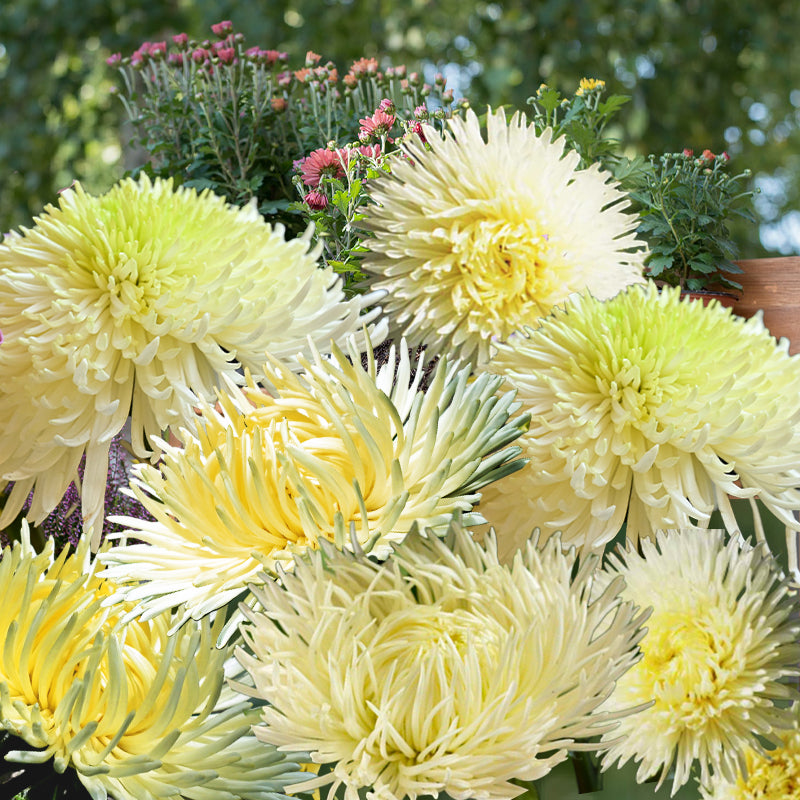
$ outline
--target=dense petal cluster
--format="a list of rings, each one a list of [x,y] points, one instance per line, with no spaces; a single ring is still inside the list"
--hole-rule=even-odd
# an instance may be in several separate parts
[[[73,768],[94,800],[111,796],[117,800],[154,800],[183,797],[199,800],[277,800],[285,785],[300,778],[298,765],[255,739],[250,730],[259,713],[225,684],[225,669],[232,665],[230,651],[214,647],[220,623],[192,623],[170,636],[171,615],[121,625],[122,607],[103,607],[114,587],[95,576],[93,565],[85,570],[86,540],[72,557],[65,550],[54,561],[52,540],[38,556],[26,539],[5,550],[0,561],[0,638],[5,643],[0,653],[0,726],[33,747],[15,756],[29,763],[51,761],[57,773]]]
[[[236,208],[211,193],[173,187],[171,181],[151,181],[144,175],[137,181],[125,179],[100,198],[88,195],[79,186],[61,193],[58,208],[49,205],[32,228],[10,236],[0,247],[0,318],[5,338],[0,349],[0,484],[13,480],[15,486],[0,518],[0,528],[12,520],[35,486],[29,517],[39,523],[64,495],[85,452],[86,464],[82,496],[84,518],[99,536],[110,440],[131,416],[133,448],[141,456],[147,453],[149,437],[192,416],[192,404],[184,389],[210,400],[222,374],[235,379],[241,365],[258,373],[266,350],[278,358],[292,358],[310,336],[325,349],[329,340],[360,330],[363,299],[345,302],[341,287],[332,270],[318,268],[307,237],[285,241],[282,228],[265,223],[254,207]]]
[[[332,784],[329,797],[344,783],[346,800],[356,800],[362,788],[370,799],[397,800],[445,793],[456,800],[512,798],[525,791],[511,779],[536,780],[567,757],[567,747],[597,749],[598,743],[571,743],[614,728],[616,717],[596,713],[616,681],[636,659],[642,621],[631,604],[620,603],[616,583],[590,602],[594,556],[577,565],[574,551],[564,553],[556,537],[539,550],[530,542],[509,567],[500,565],[490,536],[485,550],[455,522],[444,540],[413,531],[385,564],[327,546],[298,562],[293,572],[254,590],[265,611],[252,612],[242,630],[248,648],[236,654],[253,679],[256,695],[267,701],[256,736],[284,749],[309,751],[315,763],[330,764],[333,772],[289,790]]]
[[[660,773],[662,782],[674,767],[673,792],[687,781],[693,764],[699,765],[703,785],[708,783],[712,774],[734,782],[743,763],[743,753],[748,747],[763,752],[758,737],[770,738],[771,731],[792,726],[792,711],[775,704],[797,695],[784,679],[798,676],[800,624],[788,584],[764,546],[752,548],[735,536],[726,544],[724,531],[688,530],[657,533],[656,540],[641,540],[641,555],[632,548],[610,558],[608,577],[624,577],[622,597],[641,607],[652,607],[647,634],[640,644],[644,658],[620,679],[605,708],[613,710],[651,702],[652,706],[622,720],[604,757],[604,768],[633,759],[640,764],[636,779],[641,782]]]
[[[713,509],[719,507],[727,530],[739,529],[728,497],[758,497],[787,527],[798,529],[792,511],[800,506],[800,357],[788,355],[786,342],[777,344],[758,317],[745,321],[715,303],[710,306],[680,298],[679,289],[658,291],[652,284],[648,289],[631,289],[604,303],[589,296],[575,297],[537,328],[500,345],[489,369],[505,376],[532,417],[530,429],[521,442],[530,463],[517,474],[487,489],[479,510],[502,532],[527,534],[536,525],[546,534],[561,530],[566,541],[597,547],[611,540],[625,522],[631,539],[661,528],[706,527]]]
[[[133,490],[156,521],[126,519],[129,535],[143,543],[115,547],[101,557],[110,566],[104,574],[125,585],[123,595],[151,612],[182,603],[197,618],[241,595],[265,568],[272,573],[324,539],[346,548],[354,535],[361,547],[381,557],[408,533],[414,521],[443,531],[454,511],[462,511],[468,523],[484,519],[471,513],[483,485],[522,465],[513,461],[520,448],[506,447],[523,431],[527,417],[508,418],[518,409],[512,393],[496,394],[503,379],[485,374],[471,381],[468,368],[456,369],[441,361],[426,391],[419,391],[422,370],[412,376],[406,346],[378,370],[372,358],[364,368],[351,341],[349,359],[336,348],[332,359],[303,360],[306,371],[298,376],[277,362],[266,368],[271,395],[250,383],[243,389],[231,386],[216,408],[203,404],[192,430],[181,429],[182,447],[165,445],[163,465],[136,467]]]
[[[578,154],[564,151],[563,141],[552,142],[549,131],[538,137],[523,115],[517,113],[507,122],[503,110],[488,114],[486,142],[476,114],[450,120],[450,135],[443,137],[424,126],[425,141],[411,136],[404,145],[408,158],[394,162],[391,174],[370,182],[369,193],[377,203],[368,207],[364,226],[375,235],[364,242],[369,249],[362,266],[372,286],[388,290],[386,309],[394,324],[412,344],[426,346],[438,353],[451,352],[473,362],[487,359],[492,338],[505,339],[512,331],[535,322],[574,292],[587,291],[606,299],[631,283],[642,283],[643,257],[633,233],[636,217],[625,213],[626,195],[597,167],[578,171]]]
[[[709,787],[701,787],[703,800],[800,800],[800,732],[796,723],[793,730],[782,733],[779,746],[764,753],[748,750],[745,755],[746,763],[746,771],[738,775],[735,783],[719,778],[713,779]]]

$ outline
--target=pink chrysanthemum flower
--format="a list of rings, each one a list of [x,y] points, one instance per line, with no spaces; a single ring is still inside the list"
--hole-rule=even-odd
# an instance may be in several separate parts
[[[374,137],[378,138],[388,134],[395,122],[395,116],[381,109],[377,109],[371,117],[364,118],[359,120],[360,124],[359,138],[366,137]]]
[[[316,149],[300,162],[300,167],[303,183],[307,186],[315,188],[320,185],[323,175],[331,175],[337,177],[342,177],[344,173],[344,163],[339,151],[324,148]]]

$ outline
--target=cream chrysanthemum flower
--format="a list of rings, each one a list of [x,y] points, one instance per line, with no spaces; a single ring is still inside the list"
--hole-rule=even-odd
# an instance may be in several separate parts
[[[277,800],[286,785],[301,778],[298,765],[254,738],[250,727],[259,717],[257,710],[226,685],[225,671],[237,666],[229,650],[214,647],[221,621],[191,623],[169,636],[170,614],[145,622],[120,623],[125,607],[105,608],[103,602],[115,589],[95,575],[93,565],[86,569],[86,540],[72,557],[65,550],[54,561],[51,540],[38,556],[25,539],[4,551],[0,565],[0,721],[0,726],[35,749],[6,756],[29,764],[51,762],[57,774],[73,769],[94,800],[111,796],[117,800],[154,800],[183,797],[198,800]]]
[[[738,775],[735,783],[721,779],[714,779],[709,787],[700,787],[703,800],[800,800],[800,731],[796,722],[795,727],[781,735],[779,746],[763,753],[749,750],[745,753],[746,765],[746,773]]]
[[[407,534],[414,522],[444,530],[454,511],[464,512],[467,522],[482,522],[484,518],[470,513],[481,487],[519,467],[517,447],[506,447],[523,431],[527,417],[508,418],[518,409],[512,393],[496,396],[503,379],[485,374],[470,382],[468,367],[457,371],[441,361],[426,391],[418,391],[422,370],[412,378],[407,349],[403,344],[398,365],[393,351],[380,371],[372,358],[364,369],[351,339],[349,359],[335,347],[333,360],[317,357],[314,363],[303,360],[305,372],[298,376],[276,362],[265,370],[274,395],[263,392],[251,382],[243,391],[230,385],[228,395],[221,394],[219,409],[203,404],[193,430],[181,429],[182,447],[165,446],[162,467],[138,466],[132,490],[157,521],[115,519],[129,526],[128,534],[144,543],[114,547],[101,557],[109,567],[104,574],[125,585],[120,592],[150,614],[183,603],[187,614],[199,617],[241,595],[265,568],[271,572],[326,538],[340,547],[349,546],[352,525],[359,545],[380,557]]]
[[[643,282],[643,245],[634,238],[635,216],[624,212],[627,197],[600,167],[578,170],[578,154],[564,150],[563,140],[552,142],[549,130],[539,137],[519,112],[507,122],[503,109],[487,114],[487,141],[483,138],[478,117],[470,110],[465,119],[452,118],[448,137],[429,130],[426,145],[416,136],[403,145],[411,161],[394,161],[391,174],[370,183],[369,193],[378,205],[369,206],[364,227],[375,235],[364,242],[369,249],[362,266],[373,287],[387,290],[386,310],[394,325],[411,343],[423,345],[438,353],[450,352],[474,362],[487,360],[492,338],[504,339],[514,330],[531,325],[574,292],[589,291],[601,299],[610,297],[630,284]]]
[[[758,497],[787,527],[798,529],[792,510],[800,507],[800,357],[788,355],[786,343],[776,344],[759,317],[744,321],[716,303],[708,307],[680,298],[679,289],[658,291],[652,284],[647,290],[634,288],[604,303],[588,296],[575,297],[537,328],[500,345],[488,370],[504,375],[533,419],[521,442],[529,462],[522,471],[486,489],[479,511],[501,532],[519,531],[525,537],[537,525],[546,535],[559,530],[566,542],[594,547],[610,542],[626,520],[630,539],[662,528],[707,527],[711,513],[718,506],[728,531],[739,529],[728,497]]]
[[[611,585],[590,603],[594,556],[577,566],[574,550],[564,553],[556,537],[539,550],[530,542],[509,567],[500,565],[490,536],[485,549],[472,540],[469,532],[454,522],[445,540],[412,532],[385,564],[327,546],[298,561],[294,572],[254,590],[265,611],[251,612],[241,630],[251,653],[241,649],[236,655],[253,677],[255,694],[268,702],[255,736],[282,749],[309,752],[316,763],[332,765],[332,773],[288,789],[302,791],[332,782],[329,797],[344,783],[346,800],[356,800],[362,788],[370,799],[397,800],[445,793],[456,800],[512,798],[525,791],[511,779],[535,780],[567,757],[567,748],[596,749],[599,743],[572,742],[613,729],[619,716],[596,713],[618,678],[635,662],[643,618],[618,598],[620,584]]]
[[[799,625],[789,586],[765,546],[753,548],[734,537],[726,544],[724,531],[688,530],[657,533],[656,540],[641,540],[641,556],[634,549],[610,556],[607,578],[624,577],[622,597],[643,608],[652,607],[647,634],[641,643],[644,658],[620,679],[604,708],[612,711],[650,702],[654,705],[621,721],[604,757],[604,768],[633,759],[640,763],[636,776],[639,783],[660,773],[662,783],[674,767],[673,793],[688,780],[693,765],[699,766],[702,783],[707,784],[712,773],[734,782],[747,747],[760,749],[758,736],[770,740],[771,731],[792,726],[792,711],[775,704],[797,694],[783,679],[800,675]]]
[[[254,207],[236,208],[211,193],[172,187],[172,182],[141,177],[138,182],[127,178],[101,197],[88,196],[79,186],[61,193],[58,207],[48,206],[32,227],[0,243],[0,310],[4,339],[0,351],[0,488],[11,480],[15,484],[0,520],[1,528],[15,517],[32,489],[36,489],[28,517],[39,523],[56,505],[74,478],[82,455],[87,454],[82,501],[86,526],[99,534],[110,441],[131,416],[133,448],[140,457],[146,456],[150,436],[190,419],[193,405],[185,390],[210,400],[223,374],[235,380],[242,365],[257,373],[268,349],[273,357],[288,358],[307,350],[307,336],[326,347],[329,340],[358,331],[367,319],[358,317],[365,300],[345,301],[341,286],[331,269],[319,269],[306,237],[285,242],[282,228],[265,223]]]

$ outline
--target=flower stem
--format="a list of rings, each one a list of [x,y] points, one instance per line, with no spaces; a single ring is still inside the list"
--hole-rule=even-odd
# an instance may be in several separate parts
[[[575,773],[579,794],[593,792],[602,789],[602,775],[600,769],[599,764],[594,761],[588,752],[575,752],[570,755],[570,759]]]

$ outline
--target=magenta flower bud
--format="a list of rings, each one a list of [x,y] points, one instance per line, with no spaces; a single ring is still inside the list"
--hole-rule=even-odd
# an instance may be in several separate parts
[[[309,191],[304,199],[305,202],[311,210],[320,211],[325,209],[328,205],[328,198],[323,194],[316,191]]]

